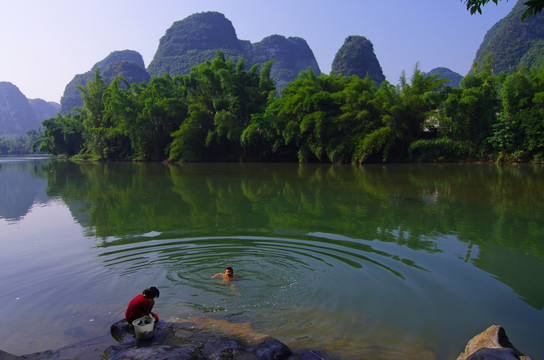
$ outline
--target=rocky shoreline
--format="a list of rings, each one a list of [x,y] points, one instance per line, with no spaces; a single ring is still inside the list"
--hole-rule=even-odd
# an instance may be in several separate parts
[[[18,356],[0,351],[0,360],[57,360],[66,359],[89,360],[93,359],[110,360],[165,360],[169,359],[196,360],[334,360],[318,349],[307,349],[294,351],[278,340],[254,331],[249,324],[238,324],[207,318],[175,319],[162,320],[156,325],[153,339],[142,341],[136,340],[132,329],[124,320],[112,324],[110,330],[112,336],[106,336],[71,345],[59,349]],[[510,343],[503,327],[493,325],[472,338],[467,344],[463,353],[458,356],[456,360],[532,360],[523,354]]]

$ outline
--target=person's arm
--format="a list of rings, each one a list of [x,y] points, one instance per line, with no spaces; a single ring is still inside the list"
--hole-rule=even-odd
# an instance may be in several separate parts
[[[210,278],[214,278],[220,275],[223,276],[225,275],[222,273],[217,273]]]
[[[159,320],[158,315],[158,314],[152,312],[153,306],[154,308],[155,300],[153,299],[149,299],[149,304],[148,315],[153,317],[154,319],[155,317],[155,324],[157,324]]]
[[[150,315],[154,305],[154,300],[152,299],[146,299],[148,300],[144,305],[144,310],[146,315]]]

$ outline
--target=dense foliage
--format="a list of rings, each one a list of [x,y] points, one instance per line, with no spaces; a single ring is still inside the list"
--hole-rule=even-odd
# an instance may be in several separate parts
[[[27,130],[25,136],[13,138],[0,138],[0,155],[25,155],[32,154],[36,151],[34,144],[41,139],[43,135],[40,131],[31,129],[32,130]]]
[[[78,86],[84,86],[88,78],[92,78],[94,71],[99,70],[101,76],[108,84],[112,82],[115,77],[121,76],[129,83],[133,83],[148,82],[150,77],[146,70],[142,56],[138,52],[131,50],[125,50],[121,51],[115,51],[111,53],[105,58],[94,65],[92,69],[85,73],[76,75],[66,87],[61,100],[60,114],[66,115],[75,107],[81,107],[84,103]]]
[[[525,19],[541,12],[544,8],[544,0],[523,0],[523,4],[525,7],[524,11],[522,15],[522,19]],[[473,14],[477,12],[481,14],[482,12],[481,8],[488,3],[490,0],[465,0],[466,5],[468,10]],[[499,0],[491,0],[497,5]]]
[[[407,161],[501,160],[542,162],[544,158],[544,68],[528,68],[509,75],[494,76],[489,65],[466,76],[458,89],[444,86],[446,80],[424,74],[416,67],[411,78],[402,77],[399,85],[394,86],[385,81],[379,86],[368,77],[316,74],[309,70],[303,72],[277,96],[270,75],[271,61],[259,69],[256,65],[246,71],[243,59],[235,64],[218,51],[215,59],[194,67],[188,75],[154,77],[147,83],[127,85],[120,76],[108,86],[96,70],[94,78],[81,88],[85,105],[70,116],[58,116],[43,122],[45,130],[40,150],[57,155],[75,155],[107,160],[234,161],[287,161],[349,163]]]
[[[476,54],[475,61],[478,63],[488,62],[493,65],[493,70],[497,73],[505,72],[510,74],[523,66],[529,67],[536,66],[541,66],[544,62],[543,44],[544,38],[544,14],[537,14],[522,21],[519,20],[526,8],[522,0],[520,0],[508,15],[495,24],[486,34]]]

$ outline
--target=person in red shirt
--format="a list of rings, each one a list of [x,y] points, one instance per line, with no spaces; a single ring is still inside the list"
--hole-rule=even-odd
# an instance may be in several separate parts
[[[158,314],[151,312],[155,302],[154,299],[159,297],[160,293],[156,287],[151,287],[144,290],[141,295],[135,296],[129,303],[127,309],[125,313],[125,319],[130,325],[135,320],[146,315],[152,315],[155,319],[155,324],[159,321]]]

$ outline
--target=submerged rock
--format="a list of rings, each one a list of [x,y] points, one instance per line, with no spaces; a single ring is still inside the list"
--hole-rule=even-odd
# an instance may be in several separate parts
[[[145,347],[135,347],[131,346],[127,347],[119,346],[113,346],[107,349],[103,354],[102,359],[117,360],[126,360],[130,359],[137,360],[146,360],[150,359],[157,360],[164,360],[173,359],[186,360],[201,359],[198,356],[198,347],[191,345],[170,346],[166,345],[155,345],[157,346]]]
[[[0,360],[57,360],[64,359],[93,360],[165,360],[169,359],[190,360],[326,360],[330,358],[317,350],[294,351],[278,340],[257,332],[247,323],[229,323],[228,321],[197,317],[190,319],[168,319],[171,321],[160,321],[155,328],[153,338],[141,341],[136,340],[131,326],[124,320],[111,324],[111,336],[106,336],[67,346],[59,349],[19,356],[0,351]],[[463,353],[458,356],[457,360],[532,360],[524,355],[511,344],[504,329],[500,326],[493,325],[469,341]]]
[[[530,357],[524,355],[511,344],[506,334],[506,332],[502,326],[492,325],[483,332],[473,337],[468,343],[465,348],[465,351],[458,356],[457,360],[531,360]]]
[[[197,317],[189,320],[177,319],[168,322],[160,321],[155,328],[153,338],[143,341],[136,340],[130,325],[123,320],[113,324],[111,328],[112,337],[121,344],[106,348],[102,357],[103,360],[129,360],[152,359],[156,360],[177,359],[204,360],[226,359],[247,360],[322,360],[326,359],[323,354],[315,350],[298,353],[293,353],[291,349],[278,340],[253,330],[249,324],[245,323],[240,324],[230,323],[224,320],[218,320]]]

